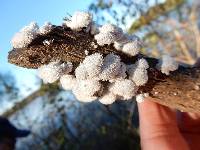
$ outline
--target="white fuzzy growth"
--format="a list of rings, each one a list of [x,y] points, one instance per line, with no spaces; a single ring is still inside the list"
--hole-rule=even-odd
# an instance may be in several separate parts
[[[140,59],[136,62],[137,68],[146,69],[150,68],[149,67],[149,65],[147,61],[145,60],[147,59],[142,58]]]
[[[90,53],[88,52],[90,51],[86,50],[84,51],[85,55],[88,55]]]
[[[134,56],[138,54],[141,48],[140,44],[136,41],[132,41],[134,42],[130,42],[123,45],[122,52],[125,52],[123,53],[127,54],[131,56]]]
[[[143,68],[139,68],[135,66],[132,66],[132,68],[129,68],[128,75],[129,73],[129,79],[131,79],[137,86],[141,86],[147,83],[148,79],[148,75],[147,70]]]
[[[96,53],[85,57],[84,61],[83,62],[84,65],[86,70],[88,73],[88,78],[92,78],[96,77],[100,74],[102,65],[103,65],[103,58],[102,54],[98,53]]]
[[[130,99],[131,98],[136,95],[136,93],[138,89],[138,88],[134,82],[130,80],[126,79],[122,80],[118,80],[111,85],[109,89],[110,91],[116,95],[121,97],[126,100]]]
[[[43,26],[41,28],[40,26],[39,33],[42,34],[46,34],[52,30],[52,24],[49,22],[45,22]]]
[[[121,61],[121,66],[118,73],[115,77],[115,78],[109,80],[109,82],[113,83],[114,82],[117,80],[125,79],[127,77],[126,70],[127,72],[127,68],[126,65],[122,62]]]
[[[11,41],[12,46],[15,48],[22,48],[28,46],[28,43],[29,45],[32,41],[38,34],[39,27],[38,27],[37,23],[33,22],[32,22],[27,26],[26,26],[19,31],[19,32],[15,34]]]
[[[114,25],[110,24],[107,24],[103,25],[103,26],[99,28],[100,33],[96,35],[95,34],[95,39],[96,39],[98,44],[101,46],[106,45],[104,44],[111,45],[109,44],[113,43],[119,39],[123,36],[123,32],[122,29]]]
[[[138,103],[142,103],[143,102],[145,98],[143,94],[140,94],[136,95],[136,100]]]
[[[112,24],[105,24],[99,28],[100,33],[109,33],[122,34],[123,33],[122,29]]]
[[[127,72],[127,67],[126,66],[122,61],[121,64],[120,70],[117,76],[119,78],[123,78],[123,79],[127,77],[126,70]]]
[[[88,73],[85,68],[85,67],[82,63],[80,64],[79,65],[75,70],[75,75],[77,79],[83,80],[87,79],[88,75]]]
[[[47,65],[44,65],[39,68],[38,69],[38,76],[46,83],[52,83],[59,79],[64,73],[68,73],[72,71],[72,64],[70,63],[61,63],[58,61],[54,62],[52,62]]]
[[[76,68],[75,73],[76,77],[79,79],[86,79],[97,78],[101,71],[101,68],[103,64],[103,58],[102,54],[98,53],[96,53],[85,57],[84,61]]]
[[[129,79],[131,79],[137,86],[141,86],[146,84],[148,80],[148,73],[146,69],[150,68],[149,67],[148,62],[144,59],[143,58],[139,60],[135,63],[137,64],[131,65],[130,65],[126,68],[128,68]]]
[[[61,71],[63,74],[67,74],[71,72],[73,68],[73,64],[70,62],[64,62],[66,63],[61,63],[60,65]]]
[[[158,68],[160,68],[162,73],[167,74],[165,75],[169,75],[170,71],[174,71],[178,69],[178,64],[171,56],[167,55],[163,55],[161,60],[159,61]]]
[[[96,94],[101,90],[102,86],[99,81],[95,80],[77,80],[76,84],[73,89],[73,92],[76,97],[79,101],[86,102],[90,102],[98,98],[94,95]]]
[[[149,96],[149,93],[144,93],[136,95],[136,100],[139,104],[140,103],[144,102],[145,98]]]
[[[116,36],[111,33],[100,33],[96,35],[95,34],[95,38],[97,41],[98,45],[102,46],[106,44],[109,45],[112,43],[114,43],[116,40]]]
[[[115,102],[115,101],[117,98],[118,97],[114,94],[110,92],[105,93],[103,96],[102,95],[99,99],[99,100],[102,104],[106,105],[111,104],[114,102]]]
[[[74,75],[71,75],[68,74],[61,76],[60,80],[61,86],[62,84],[63,89],[68,90],[72,90],[76,83],[76,79]]]
[[[112,54],[109,54],[105,57],[103,62],[102,71],[99,76],[100,79],[104,81],[108,81],[108,80],[116,78],[116,77],[119,73],[121,66],[121,61],[120,57],[111,53]]]
[[[87,27],[92,23],[92,14],[91,14],[87,12],[80,12],[78,11],[74,13],[71,19],[72,20],[66,21],[65,20],[64,24],[73,30],[78,31],[80,31],[82,28]]]
[[[121,51],[123,47],[123,44],[122,44],[118,42],[114,42],[114,46],[116,50]]]

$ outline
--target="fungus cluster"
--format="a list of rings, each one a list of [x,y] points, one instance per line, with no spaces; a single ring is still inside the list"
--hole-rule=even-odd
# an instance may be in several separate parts
[[[178,69],[178,64],[171,56],[167,55],[163,55],[162,58],[161,60],[160,58],[158,65],[157,63],[157,68],[161,70],[161,72],[167,75],[171,74],[170,73],[170,71],[174,71]]]
[[[15,48],[21,48],[26,47],[31,43],[33,39],[37,37],[38,34],[45,34],[51,31],[52,27],[52,24],[48,22],[45,22],[45,23],[40,29],[36,22],[31,22],[31,23],[23,28],[18,32],[15,34],[11,41],[12,46]]]
[[[139,93],[138,89],[146,84],[148,80],[148,70],[149,66],[147,61],[143,58],[137,58],[133,64],[127,64],[123,62],[119,56],[113,53],[108,54],[105,56],[98,52],[89,55],[88,50],[82,49],[86,56],[83,61],[74,69],[72,62],[61,62],[60,60],[54,61],[46,65],[41,66],[38,70],[38,75],[45,83],[52,83],[59,80],[64,90],[72,90],[77,99],[83,102],[90,102],[99,99],[100,102],[104,104],[110,104],[118,99],[127,100],[135,96],[138,102],[142,102],[148,95],[148,93]],[[95,24],[92,19],[92,15],[90,13],[82,12],[76,12],[72,17],[64,22],[64,26],[66,26],[72,30],[77,31],[77,32],[83,30],[89,34],[93,35],[98,46],[103,46],[113,44],[116,50],[132,57],[139,54],[142,44],[139,38],[135,35],[129,35],[124,33],[122,29],[112,24],[107,24],[100,26]],[[52,27],[51,23],[45,23],[45,25],[39,28],[36,23],[32,23],[28,26],[24,27],[21,31],[16,34],[12,40],[12,44],[14,48],[26,47],[38,34],[45,34],[51,31]],[[169,74],[169,71],[175,71],[178,67],[177,63],[168,56],[164,56],[158,65],[162,73]]]

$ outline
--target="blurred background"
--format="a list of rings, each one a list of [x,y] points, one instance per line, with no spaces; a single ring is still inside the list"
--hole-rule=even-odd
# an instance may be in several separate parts
[[[64,18],[70,14],[78,10],[89,11],[93,14],[95,21],[99,24],[103,24],[109,22],[119,26],[129,33],[138,35],[144,42],[144,47],[142,50],[146,55],[159,58],[162,54],[168,53],[181,63],[192,65],[200,55],[200,0],[83,0],[61,0],[57,1],[51,0],[14,0],[5,0],[0,2],[0,102],[0,115],[9,118],[17,127],[22,128],[29,129],[33,132],[29,137],[18,140],[17,145],[17,150],[49,150],[98,149],[116,149],[140,149],[140,140],[139,136],[137,107],[134,100],[124,101],[120,101],[108,106],[103,105],[98,102],[86,103],[82,103],[77,100],[70,91],[63,91],[58,83],[50,84],[43,84],[41,80],[37,77],[37,71],[20,68],[7,63],[7,59],[8,51],[12,48],[10,43],[11,37],[24,26],[35,20],[40,25],[49,20],[52,24],[61,25]]]

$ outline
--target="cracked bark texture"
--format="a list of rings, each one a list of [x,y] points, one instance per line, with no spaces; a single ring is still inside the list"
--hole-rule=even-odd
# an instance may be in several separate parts
[[[174,71],[169,76],[163,75],[160,71],[156,69],[157,59],[148,57],[141,54],[131,57],[121,52],[116,50],[112,45],[98,46],[94,38],[94,36],[86,32],[85,33],[85,29],[79,32],[73,31],[67,27],[61,26],[53,26],[53,29],[48,33],[44,35],[38,35],[27,47],[23,48],[14,48],[9,52],[8,59],[9,62],[18,66],[27,68],[31,68],[36,69],[42,65],[47,64],[52,61],[59,60],[63,62],[69,61],[73,63],[75,67],[86,57],[85,50],[88,50],[89,55],[97,52],[103,54],[104,56],[110,53],[114,53],[120,56],[123,62],[127,64],[132,64],[140,58],[145,58],[148,62],[150,67],[148,70],[149,79],[147,84],[139,88],[138,93],[144,92],[148,92],[152,98],[157,98],[154,101],[163,105],[181,110],[181,111],[194,112],[200,112],[200,68],[196,67],[190,68],[179,66],[178,70]]]

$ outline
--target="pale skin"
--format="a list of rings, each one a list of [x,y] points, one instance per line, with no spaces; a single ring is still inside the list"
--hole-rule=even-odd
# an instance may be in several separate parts
[[[150,97],[147,97],[144,102],[138,104],[140,123],[141,146],[143,150],[157,150],[155,149],[164,150],[200,150],[200,114],[182,112],[182,113],[164,106],[160,105],[156,103],[152,102]]]

